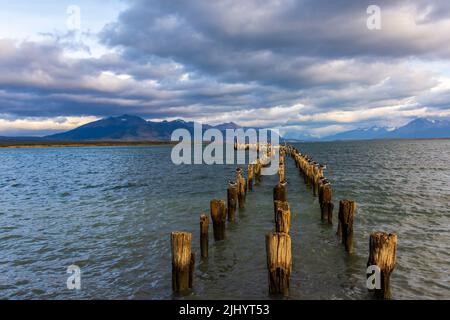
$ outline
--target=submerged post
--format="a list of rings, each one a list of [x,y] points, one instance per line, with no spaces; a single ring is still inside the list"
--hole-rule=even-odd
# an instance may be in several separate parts
[[[200,220],[200,237],[201,257],[203,258],[207,258],[208,256],[209,236],[209,219],[207,215],[201,215]]]
[[[262,166],[260,158],[258,157],[256,161],[255,168],[255,178],[258,183],[262,180],[261,179]]]
[[[225,239],[226,218],[225,201],[221,200],[213,199],[210,204],[211,216],[213,223],[213,229],[214,237],[215,241],[220,241]]]
[[[253,189],[253,164],[249,164],[248,167],[248,173],[247,182],[248,188],[251,192]]]
[[[235,215],[237,207],[238,197],[238,185],[236,182],[232,182],[230,181],[228,186],[227,193],[227,203],[228,221],[233,222],[235,221]]]
[[[172,266],[172,288],[174,292],[182,292],[192,287],[192,278],[195,261],[195,257],[192,263],[191,244],[192,238],[192,234],[187,232],[172,232],[171,237]]]
[[[325,221],[332,225],[332,218],[333,210],[334,206],[332,202],[332,190],[330,182],[325,184],[322,184],[321,189],[321,212],[321,217],[322,221]]]
[[[285,168],[284,164],[282,165],[280,164],[278,171],[279,182],[281,182],[285,181]]]
[[[269,285],[269,290],[270,294],[282,294],[286,296],[289,294],[290,278],[292,267],[291,240],[290,236],[285,233],[270,233],[266,235],[266,246],[267,262]]]
[[[273,200],[276,201],[287,201],[287,196],[286,181],[282,181],[284,182],[280,182],[274,187],[273,194]]]
[[[189,288],[193,288],[194,277],[195,263],[195,253],[191,253],[189,269]]]
[[[320,178],[318,182],[318,192],[319,204],[322,205],[323,201],[323,189],[326,184],[328,184],[328,183],[327,179],[323,178]]]
[[[318,195],[319,189],[318,191],[319,185],[319,180],[321,177],[319,164],[314,164],[313,169],[312,186],[313,184],[313,194],[315,197]]]
[[[383,232],[375,232],[370,235],[369,257],[367,267],[375,265],[378,266],[381,271],[381,285],[380,289],[374,289],[375,297],[383,299],[391,299],[390,282],[390,276],[395,267],[396,263],[397,234],[390,234]]]
[[[277,214],[278,210],[290,210],[289,203],[286,201],[274,200],[274,221],[276,224],[277,220]]]
[[[342,242],[345,246],[345,250],[350,253],[353,251],[353,225],[354,215],[356,207],[356,202],[349,200],[341,200],[340,203],[338,218],[339,218],[338,229],[338,235],[342,237]]]
[[[244,177],[240,176],[238,179],[239,183],[238,184],[238,196],[239,208],[241,209],[245,208],[246,189],[246,181]]]
[[[275,201],[275,216],[276,232],[289,234],[291,222],[291,216],[290,207],[288,203],[289,202],[285,202]]]

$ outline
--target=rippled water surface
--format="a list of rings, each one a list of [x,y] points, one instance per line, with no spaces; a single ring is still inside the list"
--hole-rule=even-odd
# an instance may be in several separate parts
[[[172,299],[171,284],[170,231],[179,230],[191,231],[194,235],[193,248],[199,256],[199,214],[209,211],[209,201],[214,198],[225,198],[227,181],[233,178],[235,166],[176,166],[171,164],[169,146],[153,147],[68,148],[46,149],[0,149],[0,295],[1,299]],[[347,256],[335,236],[337,208],[334,215],[335,223],[333,227],[321,224],[318,201],[304,183],[291,159],[287,160],[288,195],[292,210],[292,237],[294,261],[290,297],[294,299],[370,299],[365,288],[365,268],[368,256],[368,240],[370,232],[379,230],[398,233],[397,266],[391,278],[393,296],[397,299],[450,299],[450,140],[428,141],[382,141],[297,144],[299,148],[320,162],[328,164],[327,177],[333,182],[335,208],[341,198],[352,198],[359,204],[355,219],[355,254]],[[227,241],[216,243],[210,238],[210,258],[206,261],[197,260],[194,291],[187,299],[216,299],[237,298],[268,299],[264,235],[273,228],[272,189],[278,178],[266,177],[247,198],[247,208],[240,212],[237,223],[227,227]],[[66,268],[73,264],[81,266],[83,288],[79,291],[68,291]]]

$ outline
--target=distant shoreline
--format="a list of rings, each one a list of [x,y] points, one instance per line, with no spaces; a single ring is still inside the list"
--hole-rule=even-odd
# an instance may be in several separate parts
[[[0,149],[4,149],[31,148],[64,148],[71,147],[69,148],[83,147],[102,147],[125,146],[134,146],[139,147],[152,146],[174,145],[177,142],[165,141],[100,141],[78,142],[61,142],[25,141],[13,141],[10,142],[0,142]]]
[[[178,141],[82,141],[78,142],[72,141],[62,141],[60,142],[56,141],[0,141],[0,149],[38,148],[66,148],[89,147],[121,147],[119,146],[128,147],[139,147],[154,146],[175,145],[181,143]],[[295,143],[337,143],[346,142],[391,141],[403,141],[450,140],[450,138],[398,138],[394,139],[378,139],[352,140],[314,141],[297,141],[289,140],[286,142]],[[203,144],[207,144],[210,142],[203,142]]]
[[[285,142],[292,143],[324,143],[345,142],[360,142],[381,141],[425,141],[446,140],[450,140],[450,137],[441,137],[437,138],[393,138],[365,139],[348,139],[326,140],[318,140],[308,141],[309,140],[302,141],[288,140]]]

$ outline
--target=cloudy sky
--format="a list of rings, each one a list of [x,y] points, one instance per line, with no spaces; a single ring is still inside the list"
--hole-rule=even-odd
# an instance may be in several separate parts
[[[231,121],[250,126],[282,127],[289,131],[322,136],[355,128],[375,125],[399,126],[417,117],[440,118],[450,116],[450,2],[446,0],[401,1],[387,0],[355,1],[291,0],[157,1],[129,0],[9,1],[0,0],[0,135],[41,135],[66,130],[105,116],[131,114],[157,120],[181,118],[214,124]],[[370,4],[380,7],[381,29],[368,29],[367,20],[374,17],[366,12]],[[71,5],[76,5],[80,10],[80,20]]]

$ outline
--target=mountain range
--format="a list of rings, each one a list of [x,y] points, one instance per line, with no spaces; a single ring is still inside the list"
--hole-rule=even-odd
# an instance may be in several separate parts
[[[360,140],[383,139],[405,139],[450,138],[450,120],[430,120],[422,118],[418,118],[405,125],[398,128],[379,127],[375,126],[368,128],[363,128],[344,132],[323,138],[322,140],[328,141],[343,140]]]
[[[194,130],[194,122],[188,122],[181,120],[167,121],[157,122],[147,121],[137,116],[126,115],[115,117],[109,117],[93,122],[84,125],[69,131],[40,138],[32,137],[0,137],[0,141],[72,141],[76,142],[85,141],[165,141],[170,140],[172,132],[177,129],[185,129],[192,133]],[[450,138],[450,120],[430,120],[422,118],[418,118],[401,127],[393,129],[384,127],[379,127],[363,128],[344,132],[322,138],[316,138],[312,136],[295,131],[286,132],[282,139],[290,141],[325,141],[348,140],[393,139],[436,138]],[[203,125],[203,130],[215,128],[223,132],[227,129],[249,129],[240,126],[233,122],[213,126],[211,125]]]
[[[69,141],[163,141],[170,140],[173,131],[177,129],[185,129],[193,133],[195,123],[181,120],[156,122],[147,121],[137,116],[127,115],[123,115],[118,117],[108,117],[82,126],[66,132],[43,137],[48,140]],[[224,123],[216,126],[202,124],[203,130],[214,128],[224,132],[227,129],[237,129],[242,127],[232,122],[228,123]]]

